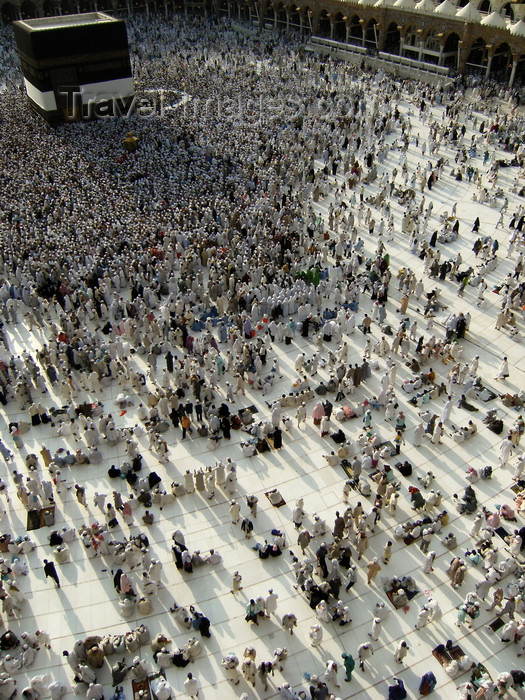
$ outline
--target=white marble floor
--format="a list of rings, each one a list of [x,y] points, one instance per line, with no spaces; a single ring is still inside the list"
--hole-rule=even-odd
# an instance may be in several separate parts
[[[198,493],[185,495],[161,511],[154,506],[155,522],[148,530],[152,552],[164,564],[161,588],[149,617],[123,620],[119,614],[111,573],[112,562],[102,558],[87,559],[79,542],[70,545],[72,562],[58,567],[63,587],[59,590],[43,577],[42,560],[51,554],[47,527],[30,533],[37,549],[27,557],[30,573],[19,582],[27,598],[20,617],[3,619],[3,626],[18,633],[43,628],[52,636],[52,650],[41,649],[32,668],[17,675],[19,690],[33,674],[48,672],[71,685],[70,668],[63,663],[62,651],[87,634],[124,632],[144,621],[153,635],[161,630],[182,646],[191,634],[179,627],[167,610],[174,600],[184,606],[196,604],[212,621],[212,638],[203,641],[204,652],[191,668],[169,670],[168,678],[179,697],[187,669],[197,675],[202,689],[199,697],[229,700],[246,691],[249,698],[276,698],[279,685],[287,679],[295,688],[307,687],[303,673],[321,673],[328,658],[340,661],[343,650],[355,654],[358,645],[367,640],[375,601],[384,601],[391,607],[367,672],[355,671],[352,682],[333,689],[337,697],[385,698],[388,683],[396,673],[404,680],[410,697],[418,696],[419,677],[431,669],[439,680],[434,697],[456,697],[455,687],[469,676],[451,680],[431,654],[433,646],[448,639],[457,640],[475,661],[484,662],[494,678],[501,671],[524,666],[514,650],[485,628],[493,618],[483,608],[471,631],[455,627],[456,607],[482,576],[481,569],[470,566],[462,589],[453,590],[444,571],[452,557],[435,536],[432,545],[437,554],[434,574],[422,573],[424,557],[417,546],[395,542],[392,559],[371,586],[367,586],[365,569],[368,555],[380,555],[394,525],[412,516],[406,488],[429,469],[433,469],[451,519],[445,531],[457,534],[459,555],[469,546],[472,517],[457,515],[451,495],[465,488],[465,465],[496,467],[500,437],[493,434],[480,422],[487,408],[497,408],[507,429],[518,414],[497,401],[477,405],[478,436],[459,446],[447,434],[439,446],[426,441],[419,449],[411,445],[411,433],[418,415],[400,389],[397,397],[408,418],[407,441],[401,454],[415,465],[413,478],[401,479],[400,506],[395,518],[384,513],[364,560],[358,563],[359,575],[355,587],[341,598],[351,606],[353,622],[346,627],[324,623],[324,641],[318,649],[311,648],[308,633],[316,617],[300,592],[296,592],[288,549],[280,558],[261,561],[252,545],[269,537],[272,528],[285,531],[290,550],[299,553],[291,513],[296,497],[303,496],[309,524],[315,511],[332,525],[336,508],[342,510],[343,469],[326,466],[322,455],[334,447],[330,440],[322,439],[309,418],[305,427],[284,432],[282,450],[244,459],[239,444],[245,433],[233,431],[231,442],[223,442],[213,454],[207,450],[206,439],[194,436],[182,443],[173,429],[166,433],[171,461],[161,466],[143,441],[142,448],[147,466],[158,471],[166,488],[185,472],[231,456],[238,464],[238,497],[254,492],[260,498],[253,539],[249,542],[229,519],[227,497],[219,488],[211,502]],[[438,287],[451,310],[469,311],[473,317],[464,344],[464,360],[480,355],[480,374],[489,386],[514,393],[525,386],[522,342],[494,329],[500,297],[490,290],[514,265],[505,255],[508,228],[496,230],[500,246],[498,267],[487,279],[489,286],[482,308],[476,307],[476,290],[469,286],[463,299],[456,297],[456,283],[424,280],[426,290]],[[443,260],[461,251],[465,265],[478,263],[472,251],[474,217],[481,216],[481,234],[493,235],[499,211],[472,202],[473,186],[450,177],[455,152],[445,147],[440,153],[451,160],[438,184],[424,196],[435,204],[431,232],[438,216],[457,202],[461,229],[457,242],[441,246]],[[68,485],[82,482],[88,486],[88,512],[77,503],[72,489],[64,492],[57,502],[57,525],[89,523],[99,518],[92,499],[95,491],[111,492],[115,485],[107,479],[107,468],[124,460],[123,448],[104,448],[105,459],[101,465],[78,466],[64,470]],[[271,659],[274,648],[285,645],[290,653],[283,674],[276,672],[267,691],[241,683],[233,687],[219,665],[224,654],[234,650],[240,658],[247,643],[256,646],[258,661]],[[25,534],[25,511],[16,496],[10,473],[13,468],[24,470],[24,456],[42,448],[77,448],[72,438],[51,438],[48,426],[38,426],[23,436],[24,447],[16,454],[16,463],[0,467],[0,476],[9,483],[11,499],[1,531]],[[298,335],[290,346],[274,345],[269,357],[279,356],[283,377],[266,398],[249,390],[236,407],[255,404],[262,419],[268,416],[267,402],[289,390],[294,376],[294,362],[298,352],[313,353],[313,346]],[[170,549],[172,531],[180,527],[191,550],[217,548],[223,556],[223,565],[198,569],[192,574],[181,573],[174,565]],[[406,611],[397,611],[389,604],[381,586],[382,577],[408,574],[415,578],[421,591]],[[512,501],[510,469],[495,469],[494,478],[474,484],[480,502],[489,508]],[[254,627],[243,620],[248,599],[266,593],[271,586],[279,596],[277,616]],[[408,252],[407,238],[400,232],[401,207],[394,202],[397,238],[388,245],[393,273],[407,264],[421,277],[423,263]],[[21,324],[6,330],[13,353],[38,347],[46,338],[41,331],[30,332]],[[427,594],[435,597],[443,611],[442,618],[420,631],[414,630],[415,617]],[[98,397],[120,426],[134,426],[136,405],[121,417],[113,402],[120,388],[110,386]],[[510,199],[506,222],[521,200],[509,191],[517,169],[502,169],[499,182]],[[380,358],[380,370],[353,394],[355,401],[377,392],[385,360]],[[25,417],[13,401],[0,411],[3,438],[8,442],[7,423]],[[279,625],[280,615],[294,611],[299,621],[295,636],[287,635]],[[403,669],[393,659],[394,646],[404,637],[411,647]],[[503,383],[492,379],[503,355],[510,359],[510,377]],[[359,331],[347,338],[353,358],[359,358],[365,339]],[[273,508],[263,493],[277,487],[287,502],[283,508]],[[413,105],[402,101],[401,111],[411,110],[413,123],[424,139],[428,133]],[[229,593],[234,569],[242,572],[244,589],[234,597]],[[393,283],[387,318],[396,327],[397,286]],[[418,161],[429,161],[411,144],[407,161],[412,172]],[[375,412],[374,424],[386,438],[393,438],[392,428]],[[348,436],[355,439],[362,425],[359,419],[341,425]],[[118,539],[145,528],[120,525],[113,533]],[[463,425],[471,415],[455,407],[450,422]],[[98,674],[109,698],[111,694],[109,666]],[[399,167],[400,152],[392,151],[383,167]],[[424,327],[422,314],[411,304],[408,314]],[[439,377],[444,379],[449,368],[438,361],[433,365]],[[375,246],[362,226],[360,233],[370,254]],[[371,308],[370,298],[363,295],[358,317]],[[401,363],[396,386],[411,373]],[[43,399],[47,407],[63,403],[52,394]],[[429,406],[439,414],[444,401],[440,398]],[[149,647],[140,651],[155,669]],[[140,570],[130,574],[139,590]],[[432,332],[443,334],[439,317]],[[130,699],[131,684],[127,680],[123,688]],[[317,208],[325,214],[330,198]],[[309,551],[313,554],[320,541],[314,540]],[[475,166],[483,169],[481,156],[477,156]],[[354,492],[351,503],[364,499]],[[142,359],[135,355],[132,360],[142,367]],[[500,542],[501,557],[505,555],[504,542]]]

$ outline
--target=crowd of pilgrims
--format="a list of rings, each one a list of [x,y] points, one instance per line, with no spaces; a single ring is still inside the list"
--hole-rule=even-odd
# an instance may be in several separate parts
[[[237,493],[235,462],[186,475],[167,492],[155,473],[140,477],[141,460],[136,441],[146,435],[159,463],[168,463],[170,447],[162,435],[174,426],[185,440],[195,432],[207,439],[211,451],[236,428],[245,427],[243,456],[281,447],[286,407],[296,407],[298,427],[306,419],[306,403],[317,397],[312,416],[323,437],[332,435],[336,448],[325,459],[334,466],[349,457],[344,430],[334,430],[327,392],[355,404],[351,412],[364,426],[342,500],[356,487],[365,498],[377,489],[377,503],[367,515],[348,507],[333,542],[315,551],[321,583],[313,583],[313,564],[292,559],[296,582],[320,620],[350,623],[350,609],[340,601],[340,565],[348,570],[347,592],[356,581],[348,533],[360,560],[367,550],[367,528],[374,532],[379,507],[394,516],[399,493],[388,465],[368,480],[367,473],[385,460],[378,435],[369,439],[373,410],[384,410],[398,455],[407,425],[394,391],[400,358],[413,374],[400,385],[415,408],[440,396],[447,402],[440,416],[428,410],[418,414],[412,438],[417,446],[426,434],[438,446],[452,409],[450,395],[461,385],[460,408],[476,412],[471,401],[485,390],[476,359],[462,363],[462,341],[472,322],[468,309],[448,313],[442,330],[433,326],[433,318],[446,310],[437,281],[451,280],[461,300],[470,284],[482,305],[489,275],[497,269],[498,238],[474,220],[476,269],[440,252],[458,237],[460,225],[455,206],[435,216],[431,196],[447,177],[474,182],[476,200],[499,207],[501,228],[508,225],[506,252],[514,267],[500,281],[501,308],[495,326],[517,334],[516,312],[524,305],[523,253],[517,254],[525,219],[522,205],[508,212],[509,198],[497,183],[502,167],[523,175],[522,118],[515,95],[491,83],[476,87],[476,99],[485,100],[483,116],[465,96],[465,83],[434,87],[306,54],[298,37],[269,34],[254,37],[233,30],[229,22],[167,22],[156,15],[127,19],[137,93],[162,90],[162,110],[148,119],[135,114],[124,126],[139,138],[136,154],[123,151],[123,121],[74,122],[53,130],[27,108],[8,25],[0,28],[0,121],[2,136],[0,184],[0,315],[1,319],[0,402],[8,410],[27,411],[31,426],[52,422],[55,436],[70,436],[84,443],[73,453],[40,451],[54,484],[36,478],[39,457],[27,456],[28,478],[14,472],[18,496],[28,511],[52,503],[61,492],[61,466],[101,462],[101,444],[125,443],[128,463],[110,468],[109,477],[125,479],[137,498],[111,504],[94,494],[108,525],[58,533],[52,543],[58,547],[78,535],[88,555],[111,554],[131,569],[140,562],[146,571],[140,586],[146,595],[134,601],[127,572],[116,566],[113,580],[123,618],[136,609],[148,615],[148,595],[157,590],[161,575],[144,534],[116,554],[104,541],[107,528],[134,521],[137,504],[146,508],[141,520],[148,527],[155,518],[148,509],[196,489],[213,498],[217,484],[229,499]],[[268,423],[235,417],[232,407],[240,396],[270,393],[281,372],[278,350],[299,336],[311,342],[311,356],[297,355],[293,387],[272,408]],[[394,527],[392,539],[427,542],[448,523],[447,511],[425,515],[441,504],[441,493],[412,487],[409,498],[420,519]],[[78,642],[67,656],[77,682],[91,700],[103,698],[96,676],[102,646],[123,648],[102,636]],[[136,426],[123,431],[94,399],[109,384],[122,387],[115,404],[125,412],[139,396]],[[191,573],[194,566],[222,561],[218,553],[189,552],[180,531],[174,533],[173,553],[177,567]],[[168,665],[185,666],[202,651],[194,638],[175,652],[165,652],[169,641],[159,633],[151,647]],[[393,279],[387,243],[394,242],[424,262],[420,278],[407,266]],[[189,612],[175,603],[171,611],[182,625],[209,637],[210,620],[194,608]],[[380,394],[359,401],[352,395],[379,367],[374,357],[387,358]],[[414,579],[393,577],[385,583],[396,607],[404,607],[415,588]],[[303,555],[312,537],[326,535],[326,523],[316,516],[310,533],[302,528],[303,515],[295,522]],[[60,697],[66,687],[36,681],[24,691],[25,698]],[[279,556],[285,548],[284,535],[276,530],[273,541],[255,546],[259,557]],[[23,324],[34,337],[34,347],[12,354],[17,324]],[[15,450],[22,449],[26,422],[4,420]],[[325,675],[311,686],[312,697],[326,698],[335,673],[328,664]],[[455,502],[460,514],[479,508],[471,484]],[[146,668],[138,656],[132,667],[113,666],[118,684],[130,670],[141,681]],[[449,575],[454,588],[462,584],[467,566],[458,557]],[[452,434],[457,443],[476,435],[477,425],[471,420]],[[4,662],[0,698],[10,698],[15,686]],[[133,651],[150,642],[149,631],[138,627],[130,644]],[[516,671],[495,682],[493,691],[503,692],[521,677]],[[428,336],[407,308],[414,299],[421,307]],[[67,408],[50,410],[46,394],[51,389]],[[237,666],[229,654],[222,664],[235,684]],[[426,140],[413,127],[414,113],[430,129]],[[427,366],[440,360],[452,363],[443,377]],[[479,551],[490,557],[492,533],[486,530]],[[510,543],[517,559],[524,538],[517,530]],[[369,585],[380,569],[375,557],[367,565]],[[524,425],[517,422],[509,439],[516,448]],[[19,462],[2,441],[0,448],[6,463]],[[245,659],[243,675],[255,685],[255,670]],[[410,147],[421,157],[412,171],[406,156]],[[86,487],[75,483],[76,499],[85,506]],[[286,684],[279,688],[282,698],[300,697]],[[403,478],[412,475],[410,463],[395,465]],[[282,627],[293,634],[293,615],[283,616]],[[189,696],[197,689],[191,673],[184,686]],[[239,521],[238,504],[231,500],[232,524]],[[249,538],[254,524],[243,517],[242,529]],[[2,649],[18,648],[10,631]],[[277,649],[273,663],[277,669],[287,653]],[[16,589],[3,609],[16,610]],[[137,557],[133,567],[124,552],[129,545]],[[165,684],[156,695],[167,700],[172,693]],[[315,378],[320,367],[329,369],[328,380]],[[313,646],[319,643],[319,629],[312,629]],[[267,662],[259,675],[267,687]],[[383,331],[371,341],[371,326]],[[445,153],[456,153],[453,169]],[[503,360],[499,379],[509,375]],[[23,650],[40,647],[36,639]],[[524,464],[515,467],[519,482]],[[435,560],[426,558],[426,574]]]

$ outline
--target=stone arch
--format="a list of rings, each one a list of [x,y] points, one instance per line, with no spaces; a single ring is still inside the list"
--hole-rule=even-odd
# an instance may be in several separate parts
[[[488,51],[486,43],[482,37],[478,37],[474,42],[473,40],[467,59],[466,71],[471,72],[478,73],[482,71],[485,71],[488,60]]]
[[[270,24],[274,25],[276,20],[276,16],[274,8],[269,2],[266,7],[265,15],[264,20],[266,27]]]
[[[7,23],[18,19],[18,12],[17,8],[13,3],[9,2],[5,2],[0,8],[0,12],[2,17],[2,22]]]
[[[31,0],[24,0],[20,7],[20,12],[22,19],[26,19],[33,18],[37,17],[37,13],[36,8],[34,4]]]
[[[457,4],[457,7],[460,8],[465,6],[468,4],[469,0],[459,0]]]
[[[294,4],[289,8],[289,26],[296,28],[301,28],[301,8],[300,8]]]
[[[323,9],[319,15],[317,33],[320,36],[328,38],[331,36],[331,29],[330,16],[327,10]]]
[[[492,12],[492,8],[490,0],[481,0],[481,1],[478,6],[478,10],[481,12],[484,12],[488,14]]]
[[[285,7],[283,2],[279,2],[274,8],[275,16],[276,23],[278,27],[282,29],[286,28],[287,24],[287,11]]]
[[[443,65],[450,68],[457,68],[458,62],[460,36],[455,32],[451,32],[446,38],[444,43],[443,60]]]
[[[353,44],[362,45],[363,39],[363,24],[361,20],[358,15],[353,15],[350,20],[349,29],[349,42]]]
[[[346,42],[346,18],[344,17],[342,12],[337,12],[333,17],[333,27],[332,34],[334,40],[342,42]]]
[[[446,50],[451,47],[455,46],[460,40],[460,38],[457,32],[451,30],[450,32],[445,34],[444,39],[444,46]]]
[[[434,28],[430,28],[426,33],[423,40],[423,46],[424,62],[436,64],[440,61],[439,60],[441,45],[441,37],[438,36],[438,31]]]
[[[514,85],[521,85],[525,84],[525,54],[522,54],[518,60],[515,77]]]
[[[515,17],[514,11],[510,2],[506,2],[501,9],[501,13],[505,16],[510,18],[511,21],[514,21],[514,17]]]
[[[512,53],[509,44],[506,42],[502,42],[496,46],[491,63],[489,74],[501,80],[505,79],[508,70],[512,64]]]
[[[313,33],[313,23],[314,19],[313,14],[313,10],[307,6],[303,8],[302,12],[303,32],[308,33]]]
[[[430,49],[435,50],[439,50],[439,43],[440,37],[438,36],[438,32],[435,27],[431,27],[426,30],[426,32],[422,33],[420,37],[424,44],[424,47]]]
[[[364,39],[366,48],[377,48],[378,44],[378,31],[376,27],[378,22],[375,18],[371,18],[365,23]]]
[[[237,6],[238,18],[239,21],[251,22],[251,13],[250,6],[248,3],[239,2]],[[273,9],[271,9],[271,20],[269,21],[273,22]],[[266,9],[268,15],[268,6]]]
[[[294,2],[288,9],[288,25],[298,30],[301,26],[301,8],[296,6]]]
[[[418,28],[414,25],[409,25],[406,29],[404,37],[404,45],[409,48],[411,47],[418,48],[418,43],[420,39],[420,35],[417,30]]]
[[[401,56],[415,60],[421,60],[422,58],[421,48],[422,34],[422,29],[414,25],[409,25],[404,35],[401,47]]]
[[[386,29],[384,47],[384,51],[388,53],[395,54],[400,54],[401,37],[399,25],[395,22],[390,22]]]

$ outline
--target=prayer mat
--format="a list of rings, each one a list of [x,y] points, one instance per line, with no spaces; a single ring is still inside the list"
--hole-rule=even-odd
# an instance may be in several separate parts
[[[148,676],[150,683],[150,691],[152,692],[154,700],[157,700],[156,692],[159,686],[159,679],[166,679],[166,674],[164,669],[160,669],[159,673],[155,673]]]
[[[248,411],[253,414],[258,413],[258,409],[253,405],[251,405],[239,410],[238,413],[240,416],[244,411]]]
[[[477,399],[482,401],[486,403],[498,397],[498,394],[488,387],[485,387],[479,391],[477,395]]]
[[[453,646],[448,649],[448,652],[452,658],[452,659],[457,660],[462,659],[465,655],[465,653],[459,645],[458,644]]]
[[[261,454],[270,450],[270,445],[267,439],[265,438],[261,438],[263,439],[258,440],[256,444],[256,448],[258,453],[262,453]]]
[[[259,412],[253,405],[242,409],[238,411],[238,415],[243,425],[250,425],[253,421],[253,414]]]
[[[495,533],[496,533],[503,539],[505,539],[505,537],[509,536],[510,533],[503,527],[502,528],[501,526],[496,529],[495,528]]]
[[[394,591],[387,591],[386,594],[389,600],[392,604],[395,609],[398,610],[403,610],[406,614],[410,609],[410,605],[401,606],[397,606],[393,601],[393,599]]]
[[[147,678],[140,681],[132,680],[133,697],[134,700],[152,700],[149,679]]]
[[[340,465],[343,469],[346,475],[349,479],[353,480],[354,476],[353,475],[353,470],[350,463],[347,462],[346,464],[341,463],[341,465]]]
[[[492,678],[486,667],[482,663],[474,664],[470,681],[478,688],[482,680],[488,679],[492,680]]]
[[[273,506],[278,508],[284,505],[286,505],[286,501],[281,497],[281,498],[280,502],[276,503],[272,503],[270,496],[272,494],[277,493],[277,489],[273,489],[273,490],[266,492],[265,491],[265,495]]]
[[[82,414],[86,417],[92,417],[93,415],[93,404],[91,403],[83,403],[76,407],[77,416],[78,415]]]
[[[391,441],[386,441],[378,445],[378,449],[382,450],[382,448],[387,447],[391,448],[390,449],[391,453],[392,456],[396,454],[396,451],[394,446]]]
[[[442,666],[449,663],[452,660],[448,653],[446,649],[441,651],[436,647],[432,652],[433,655],[438,661]]]
[[[452,660],[458,661],[465,657],[465,653],[459,645],[455,645],[448,648],[443,648],[443,645],[438,645],[432,652],[433,656],[437,659],[442,666],[448,665]],[[471,667],[471,668],[475,665],[473,661]]]
[[[393,603],[393,596],[394,592],[392,591],[386,591],[386,594],[389,600],[394,606],[397,610],[397,606]]]
[[[27,522],[26,527],[27,531],[38,529],[41,527],[40,518],[40,513],[38,509],[33,509],[28,511],[27,516]]]
[[[48,526],[54,525],[55,521],[55,505],[39,509],[41,510],[35,509],[28,511],[27,518],[27,530],[33,530]]]
[[[498,618],[488,625],[490,628],[494,633],[503,627],[505,623],[504,622],[501,618]]]
[[[48,506],[40,510],[40,519],[41,527],[49,526],[53,526],[55,523],[55,507],[53,504],[52,506]]]
[[[409,606],[397,606],[393,601],[393,597],[395,593],[395,591],[386,591],[386,594],[389,600],[396,609],[409,608]],[[418,590],[414,591],[409,592],[405,591],[407,598],[409,601],[417,595],[417,594],[421,591]]]

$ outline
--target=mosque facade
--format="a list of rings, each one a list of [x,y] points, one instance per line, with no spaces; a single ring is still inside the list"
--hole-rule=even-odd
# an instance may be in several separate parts
[[[470,2],[462,0],[456,6],[451,0],[435,3],[431,0],[421,0],[416,3],[412,0],[360,0],[356,2],[343,2],[326,0],[307,6],[297,2],[287,4],[276,1],[272,3],[263,0],[259,3],[258,16],[264,16],[264,26],[273,21],[276,27],[291,28],[363,49],[373,55],[377,53],[403,57],[426,64],[440,66],[461,74],[472,72],[485,77],[493,77],[513,83],[517,72],[525,58],[525,4],[507,3],[502,0]],[[242,0],[229,0],[230,5],[237,6]]]
[[[525,80],[525,3],[502,0],[418,0],[239,0],[9,0],[0,5],[0,11],[4,21],[82,12],[107,11],[122,14],[138,12],[162,12],[167,18],[176,11],[194,14],[226,16],[235,21],[247,22],[257,28],[301,33],[308,37],[318,37],[326,42],[334,41],[333,47],[342,46],[351,52],[425,67],[445,75],[475,74],[481,78],[493,78],[510,86]]]

